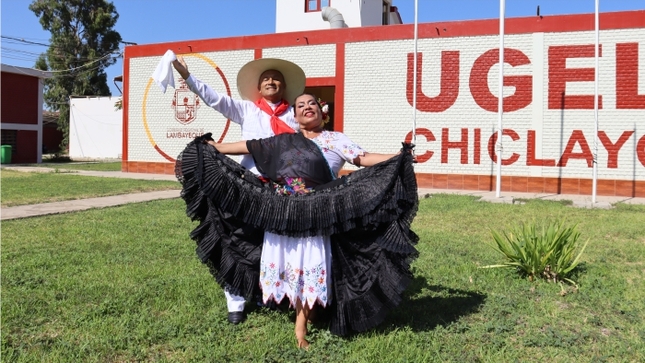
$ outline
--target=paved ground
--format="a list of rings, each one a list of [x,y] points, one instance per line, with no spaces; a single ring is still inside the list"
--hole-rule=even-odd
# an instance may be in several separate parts
[[[0,210],[1,220],[5,220],[76,211],[113,206],[152,200],[175,198],[179,197],[179,190],[127,194],[114,196],[57,202],[4,208]],[[497,198],[495,191],[474,191],[439,189],[419,188],[420,197],[440,193],[468,195],[480,197],[482,201],[501,203],[521,203],[523,199],[566,200],[571,200],[576,207],[589,208],[611,208],[613,204],[620,202],[634,204],[645,204],[645,198],[597,196],[595,203],[590,195],[571,195],[504,192]],[[86,171],[74,171],[81,175],[103,177],[125,178],[151,180],[176,180],[175,175],[168,175],[137,173]],[[6,166],[1,169],[29,172],[50,172],[55,169],[38,167]]]

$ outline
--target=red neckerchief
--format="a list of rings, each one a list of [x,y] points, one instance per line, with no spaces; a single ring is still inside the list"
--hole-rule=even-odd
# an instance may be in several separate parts
[[[286,133],[294,133],[296,132],[283,121],[278,118],[278,116],[289,110],[289,104],[283,99],[278,103],[276,109],[274,110],[270,107],[266,100],[262,98],[255,102],[259,108],[266,113],[271,116],[270,123],[271,121],[271,127],[275,135]]]

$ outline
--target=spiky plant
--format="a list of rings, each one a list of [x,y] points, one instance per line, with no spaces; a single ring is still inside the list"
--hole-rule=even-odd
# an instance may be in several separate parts
[[[484,266],[483,268],[510,267],[516,268],[531,280],[540,277],[552,282],[565,281],[576,286],[576,282],[567,277],[572,270],[579,264],[581,256],[589,241],[588,239],[576,255],[575,254],[580,234],[577,230],[577,225],[565,226],[564,222],[553,222],[540,226],[536,222],[523,223],[507,232],[503,231],[499,232],[491,229],[491,234],[494,241],[493,248],[504,255],[506,261],[500,264]]]

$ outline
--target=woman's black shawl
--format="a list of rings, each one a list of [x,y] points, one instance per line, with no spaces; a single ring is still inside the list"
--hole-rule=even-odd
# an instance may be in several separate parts
[[[187,205],[187,216],[200,222],[190,235],[197,243],[197,254],[203,263],[207,264],[218,283],[234,294],[250,297],[259,296],[259,265],[264,231],[295,237],[330,235],[332,250],[332,309],[330,331],[335,334],[344,335],[373,328],[384,320],[386,313],[400,303],[402,293],[411,279],[410,264],[418,254],[414,246],[419,238],[409,228],[418,206],[417,188],[410,150],[412,146],[405,143],[399,155],[371,167],[363,168],[334,180],[328,165],[317,145],[300,134],[285,134],[266,139],[248,141],[247,145],[256,163],[256,167],[273,181],[265,182],[205,142],[209,134],[192,141],[176,160],[176,174],[183,187],[181,194]],[[309,194],[278,195],[272,185],[287,176],[302,177],[313,189]]]

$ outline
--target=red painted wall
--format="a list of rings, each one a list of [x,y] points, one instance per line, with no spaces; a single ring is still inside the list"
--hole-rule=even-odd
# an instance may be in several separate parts
[[[12,149],[12,164],[27,163],[37,163],[37,149],[35,146],[37,143],[37,131],[32,131],[18,130],[16,138],[16,147]]]
[[[39,109],[38,105],[39,89],[39,78],[26,75],[21,75],[2,71],[1,84],[2,95],[1,100],[1,119],[2,123],[38,124],[38,114],[43,111]]]

